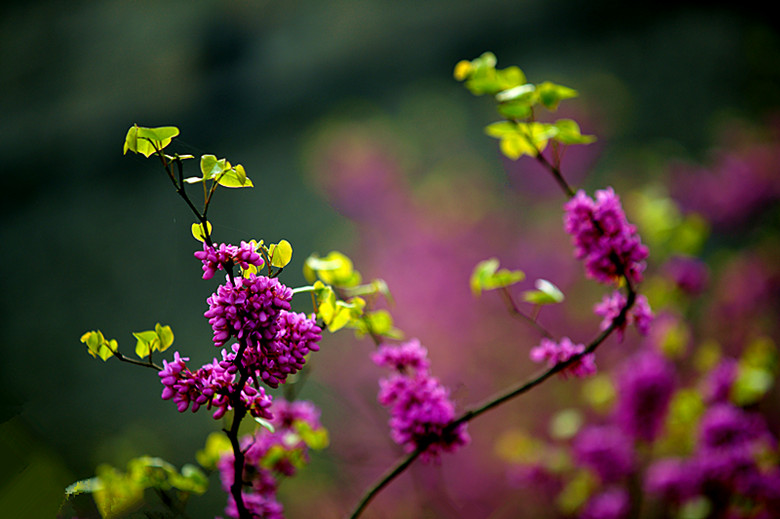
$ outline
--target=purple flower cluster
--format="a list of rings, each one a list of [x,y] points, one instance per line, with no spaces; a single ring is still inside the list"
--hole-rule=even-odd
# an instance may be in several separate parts
[[[619,396],[615,413],[615,420],[622,430],[632,438],[649,442],[655,440],[661,431],[676,383],[674,367],[656,351],[644,350],[627,359],[618,375],[617,384]]]
[[[643,294],[637,295],[634,303],[627,313],[624,320],[616,329],[619,341],[622,341],[627,326],[633,324],[637,329],[641,335],[647,335],[649,331],[651,323],[654,317],[647,299]],[[594,306],[594,313],[599,316],[603,317],[600,327],[603,331],[610,327],[615,319],[617,318],[627,302],[626,296],[619,291],[615,291],[611,294],[605,295],[602,301]]]
[[[552,367],[560,363],[566,362],[576,355],[582,354],[585,350],[584,344],[575,344],[567,337],[563,337],[559,343],[549,339],[543,338],[538,346],[530,350],[530,359],[538,363],[547,361],[548,366]],[[560,372],[564,378],[570,375],[580,378],[590,376],[596,372],[595,353],[589,353],[582,356]]]
[[[164,366],[159,375],[164,386],[162,398],[173,400],[182,412],[191,406],[195,412],[203,405],[217,408],[214,417],[219,418],[236,403],[234,399],[239,398],[241,403],[252,415],[267,418],[271,397],[256,387],[260,382],[276,389],[287,377],[303,368],[308,352],[319,350],[318,342],[321,338],[321,330],[313,319],[303,314],[290,311],[291,290],[276,279],[251,274],[248,278],[228,279],[207,301],[210,307],[205,313],[213,329],[213,343],[221,348],[233,337],[239,341],[231,346],[231,351],[223,349],[221,362],[216,359],[194,372],[186,368],[185,359],[175,353],[173,362],[164,361]],[[242,388],[237,387],[240,380],[239,371],[245,375]]]
[[[293,374],[302,369],[306,361],[305,356],[311,351],[319,351],[318,342],[321,338],[321,330],[313,318],[309,318],[304,314],[281,310],[277,318],[278,330],[273,340],[248,343],[243,353],[242,362],[244,367],[257,376],[258,380],[274,388],[285,381],[288,375]],[[232,346],[233,353],[227,355],[229,359],[233,360],[240,350],[239,343]]]
[[[250,274],[249,278],[238,278],[232,281],[228,280],[207,301],[210,307],[203,315],[208,318],[213,330],[215,346],[222,347],[233,337],[238,340],[226,358],[233,361],[240,352],[242,364],[257,380],[275,388],[288,377],[302,368],[309,352],[319,350],[318,342],[321,338],[321,331],[314,319],[300,313],[290,312],[291,290],[276,279]]]
[[[697,448],[689,458],[666,458],[656,461],[648,470],[645,485],[647,490],[671,502],[679,503],[698,495],[702,495],[725,506],[733,499],[750,505],[748,517],[761,517],[760,513],[772,510],[780,503],[780,470],[775,464],[769,465],[761,461],[761,455],[776,450],[776,440],[771,436],[761,415],[748,412],[728,403],[718,403],[711,406],[702,417],[699,424]]]
[[[632,282],[637,283],[641,281],[648,252],[647,247],[642,244],[634,225],[629,224],[623,211],[619,198],[611,187],[604,190],[597,191],[595,200],[589,197],[581,190],[564,205],[564,225],[566,232],[572,235],[575,248],[576,257],[585,261],[586,276],[604,283],[612,283],[624,274]]]
[[[426,351],[415,338],[398,347],[389,345],[381,345],[372,357],[375,364],[392,369],[396,372],[388,378],[380,379],[380,389],[377,400],[383,405],[390,408],[391,417],[389,422],[393,440],[404,447],[407,452],[411,452],[420,447],[426,448],[420,457],[423,461],[437,460],[442,451],[451,452],[471,441],[466,430],[466,424],[461,424],[454,428],[448,428],[455,418],[455,408],[449,397],[449,392],[438,379],[430,375]]]
[[[225,284],[218,287],[217,292],[207,299],[210,308],[204,314],[213,328],[213,341],[215,346],[222,347],[232,336],[243,343],[250,344],[273,340],[280,329],[277,317],[282,310],[290,311],[291,290],[274,278],[252,274],[247,278],[228,279]]]
[[[299,433],[300,427],[312,431],[323,431],[319,419],[319,411],[312,403],[304,401],[288,402],[282,399],[278,399],[273,402],[271,423],[275,428],[274,432],[263,429],[252,435],[241,438],[241,446],[245,456],[243,478],[248,484],[242,492],[242,498],[245,506],[253,516],[269,519],[283,519],[283,509],[277,498],[277,490],[280,478],[293,476],[302,463],[307,462],[309,447]],[[228,517],[239,517],[237,506],[230,490],[234,480],[234,454],[228,451],[217,463],[223,488],[228,495],[228,502],[225,512]]]
[[[196,412],[204,404],[208,409],[215,408],[214,419],[220,419],[233,405],[232,399],[237,390],[237,368],[228,357],[219,362],[216,358],[210,363],[203,366],[194,373],[188,369],[185,362],[190,358],[180,356],[176,351],[173,362],[163,361],[163,368],[158,374],[164,386],[161,399],[172,399],[180,412],[185,412],[192,404],[192,411]],[[239,398],[243,406],[255,417],[270,418],[269,408],[272,402],[270,395],[266,395],[264,389],[245,384],[240,390]]]
[[[231,245],[222,243],[217,248],[210,246],[204,242],[202,251],[196,251],[193,255],[203,263],[202,269],[204,270],[203,279],[211,279],[218,270],[229,270],[231,266],[238,265],[243,269],[248,269],[250,264],[259,268],[263,266],[264,262],[260,255],[255,250],[252,244],[242,241],[240,246]]]

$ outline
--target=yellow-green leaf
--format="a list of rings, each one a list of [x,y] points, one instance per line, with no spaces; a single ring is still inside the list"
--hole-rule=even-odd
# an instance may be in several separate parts
[[[147,158],[158,151],[164,149],[171,141],[173,137],[179,135],[179,129],[172,126],[152,128],[140,127],[134,124],[127,132],[124,145],[123,153],[130,151],[144,155]]]
[[[282,268],[286,266],[291,260],[293,251],[290,243],[286,240],[282,240],[277,244],[271,244],[269,247],[269,253],[271,266]]]
[[[195,239],[201,242],[205,242],[207,236],[211,236],[210,235],[212,231],[212,227],[211,223],[207,221],[206,224],[207,233],[204,229],[202,223],[192,223],[191,230],[192,234]]]

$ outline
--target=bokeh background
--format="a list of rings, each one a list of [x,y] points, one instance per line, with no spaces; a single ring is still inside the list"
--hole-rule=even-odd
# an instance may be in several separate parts
[[[1,310],[0,423],[0,515],[23,518],[53,517],[68,483],[91,476],[100,462],[122,467],[135,455],[158,455],[179,466],[193,461],[207,434],[220,426],[206,413],[178,415],[171,403],[160,400],[160,385],[152,371],[90,358],[78,340],[82,332],[98,328],[132,353],[134,332],[170,323],[176,336],[174,347],[198,363],[213,357],[208,323],[201,317],[216,280],[202,281],[189,228],[193,220],[155,162],[120,152],[129,125],[178,125],[177,152],[210,153],[244,165],[256,188],[219,192],[210,213],[217,241],[289,239],[296,253],[282,280],[292,286],[304,284],[300,266],[308,253],[339,249],[353,256],[365,277],[386,279],[394,296],[397,326],[429,347],[434,369],[463,408],[533,371],[526,353],[539,337],[508,316],[497,296],[471,297],[467,279],[475,262],[496,255],[507,267],[524,269],[530,280],[546,277],[567,290],[571,304],[541,314],[546,327],[585,342],[599,326],[590,309],[601,290],[584,281],[560,226],[561,195],[533,164],[505,162],[481,128],[496,118],[490,100],[473,97],[451,78],[454,64],[489,50],[497,54],[500,67],[518,64],[533,82],[550,80],[579,89],[581,96],[560,108],[600,141],[567,154],[563,169],[573,183],[591,189],[614,184],[634,220],[654,221],[642,207],[666,208],[678,224],[696,212],[705,222],[687,248],[711,262],[712,302],[699,314],[720,315],[711,307],[721,300],[753,319],[744,327],[710,321],[690,333],[721,338],[726,347],[758,334],[776,338],[778,194],[777,143],[780,66],[777,23],[747,3],[699,2],[640,3],[548,1],[203,1],[140,2],[109,0],[5,2],[0,9],[0,175]],[[300,477],[281,486],[290,517],[342,517],[368,484],[400,453],[386,435],[386,412],[375,403],[378,370],[368,360],[372,345],[344,331],[324,341],[302,395],[320,405],[333,442]],[[515,517],[524,505],[494,444],[511,427],[543,431],[554,410],[574,404],[577,385],[522,398],[471,424],[473,446],[433,467],[415,467],[374,503],[365,517]],[[214,491],[193,501],[191,517],[219,515],[225,500],[214,480]],[[620,358],[637,338],[631,335],[624,344],[608,343],[601,354],[605,365]],[[675,246],[658,230],[660,252],[650,267],[658,271]]]

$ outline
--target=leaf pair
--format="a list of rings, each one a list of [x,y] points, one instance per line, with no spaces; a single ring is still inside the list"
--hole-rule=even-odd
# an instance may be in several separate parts
[[[510,286],[525,279],[525,274],[518,270],[499,269],[499,261],[496,257],[479,262],[474,269],[470,281],[471,290],[475,296],[479,296],[484,290],[491,290]],[[527,302],[537,305],[543,305],[559,303],[564,300],[564,295],[553,283],[543,279],[538,279],[535,283],[535,290],[523,291],[523,299]]]
[[[581,134],[579,126],[576,122],[570,119],[562,119],[552,123],[502,121],[490,124],[484,129],[488,135],[499,139],[502,153],[509,158],[515,160],[524,155],[535,157],[545,149],[551,139],[565,145],[574,144],[585,144],[595,141],[595,137]]]
[[[174,336],[171,327],[167,325],[163,326],[157,323],[154,330],[138,332],[132,333],[137,340],[135,351],[140,358],[145,358],[152,352],[157,351],[162,352],[171,346],[174,340]]]
[[[226,158],[218,159],[213,155],[201,155],[200,167],[203,177],[189,177],[183,180],[187,183],[191,184],[200,182],[211,181],[225,187],[234,188],[253,187],[253,183],[246,175],[244,167],[240,164],[233,166]]]

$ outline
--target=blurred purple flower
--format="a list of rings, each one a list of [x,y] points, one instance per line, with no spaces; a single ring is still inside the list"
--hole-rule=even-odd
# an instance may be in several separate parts
[[[673,366],[655,351],[642,350],[625,361],[617,378],[618,398],[615,414],[615,420],[625,433],[633,438],[651,442],[658,436],[664,423],[669,403],[675,387],[675,374]]]
[[[627,491],[621,488],[611,488],[603,492],[592,497],[588,502],[580,515],[580,519],[623,519],[627,517],[630,511],[630,499]]]
[[[676,255],[672,257],[666,262],[662,268],[663,272],[672,280],[679,289],[688,294],[694,296],[701,294],[705,289],[709,279],[708,268],[704,262],[697,258]]]
[[[634,456],[634,446],[632,440],[623,433],[618,427],[610,425],[602,426],[588,426],[580,431],[574,441],[573,448],[575,457],[578,462],[594,470],[605,484],[618,482],[633,472],[635,463]]]

